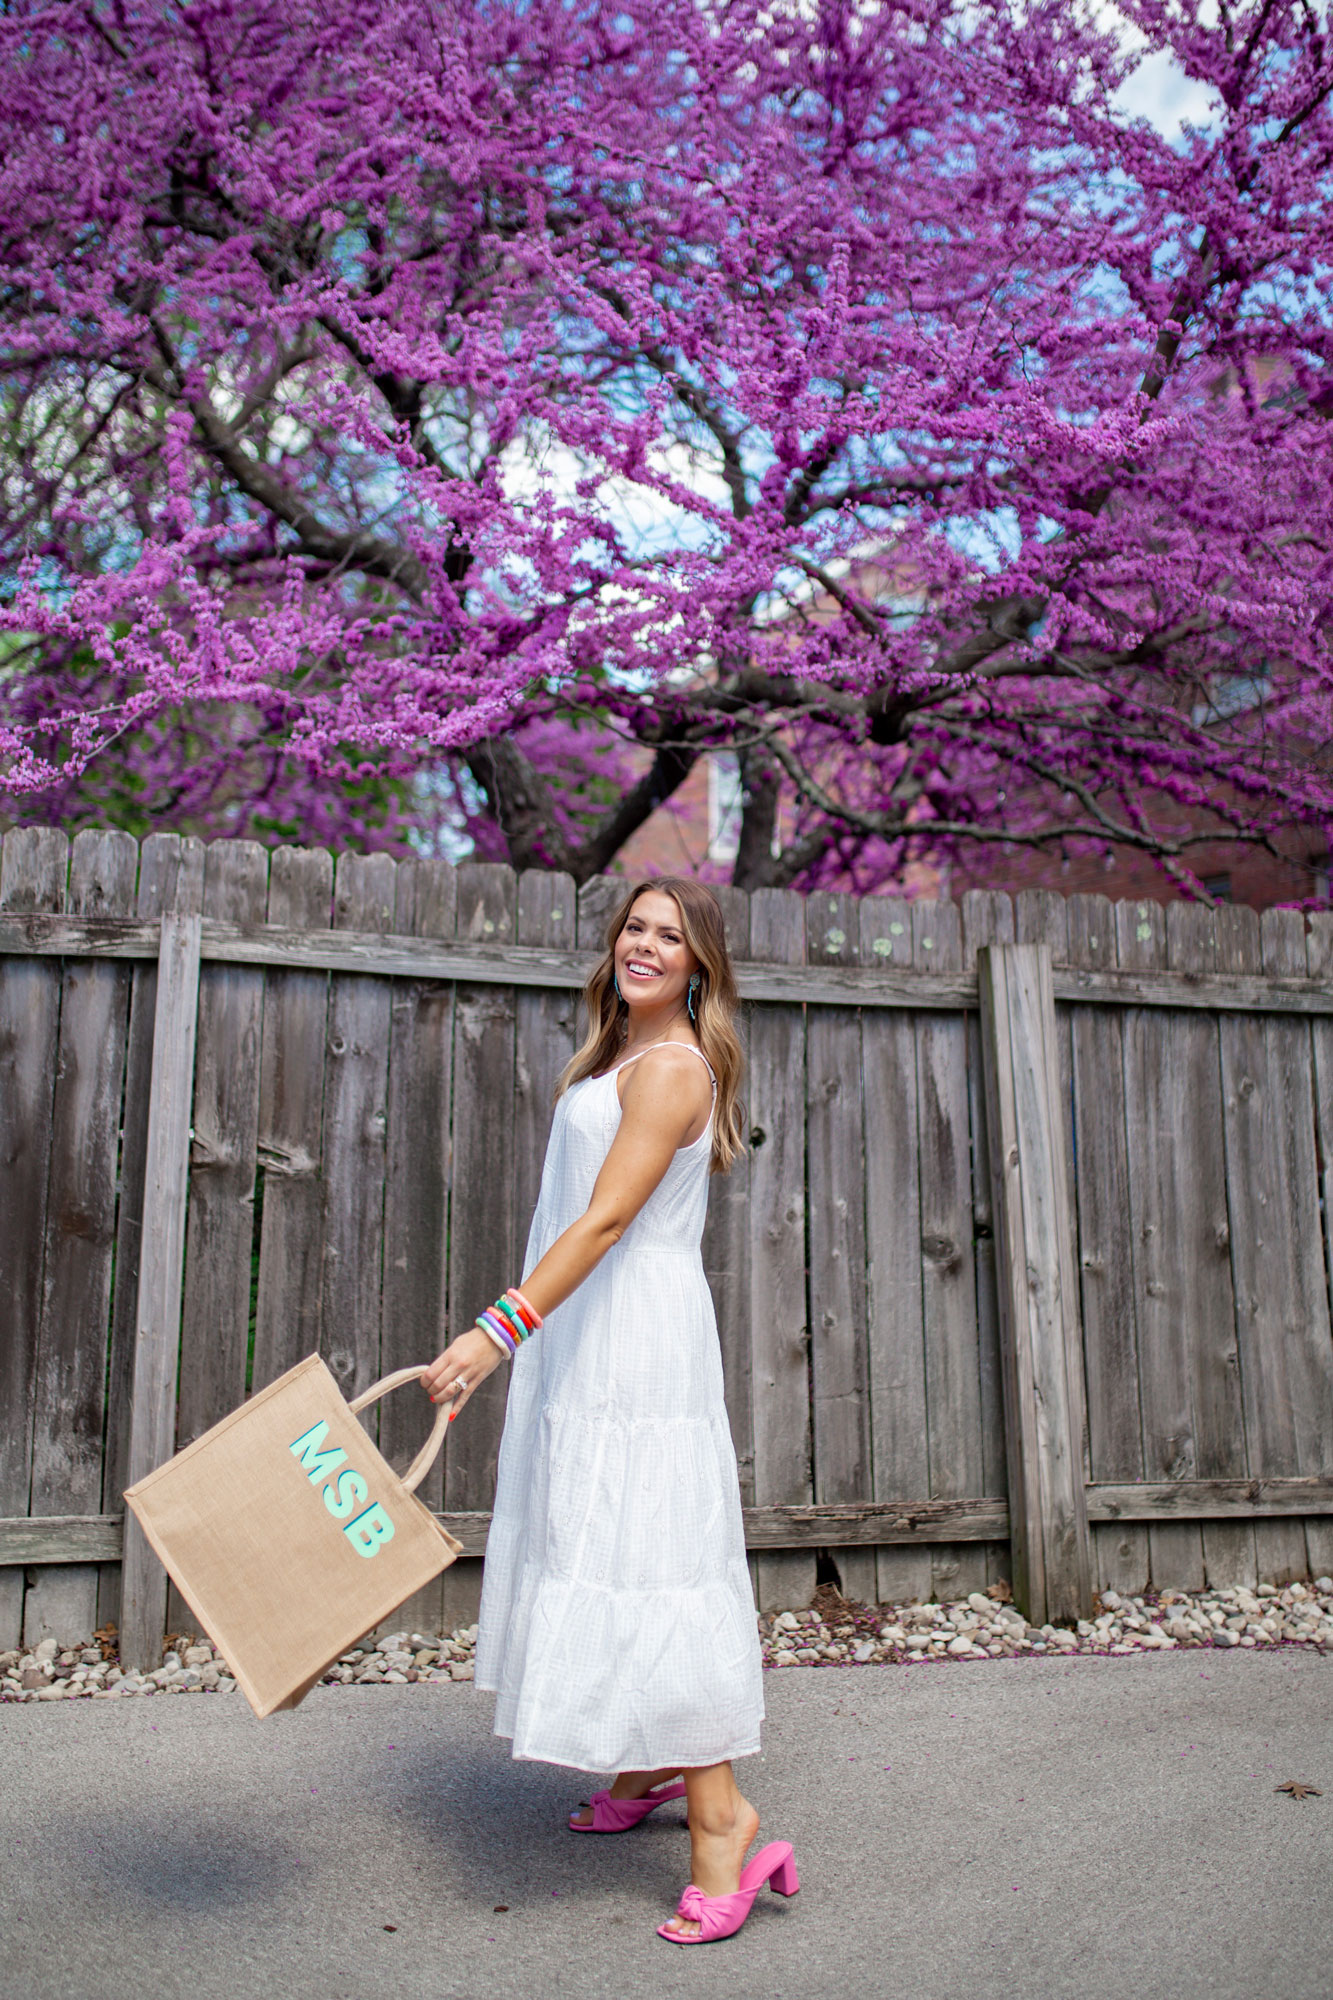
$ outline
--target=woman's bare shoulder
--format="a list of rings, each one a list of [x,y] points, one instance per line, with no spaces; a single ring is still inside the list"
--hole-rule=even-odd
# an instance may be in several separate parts
[[[630,1103],[630,1092],[636,1101],[648,1104],[661,1101],[665,1097],[691,1104],[696,1097],[711,1103],[712,1091],[711,1073],[696,1044],[668,1039],[657,1044],[625,1064],[621,1084],[621,1105]]]
[[[627,1076],[632,1079],[635,1070],[643,1071],[645,1064],[651,1064],[660,1070],[668,1069],[680,1072],[687,1070],[701,1074],[707,1080],[709,1069],[698,1043],[672,1038],[655,1043],[635,1057],[622,1060]]]

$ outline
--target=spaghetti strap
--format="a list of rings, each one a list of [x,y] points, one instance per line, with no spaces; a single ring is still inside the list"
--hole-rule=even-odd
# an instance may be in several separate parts
[[[717,1078],[702,1050],[695,1045],[681,1042],[669,1042],[664,1040],[653,1044],[624,1059],[602,1074],[603,1078],[614,1077],[620,1070],[656,1049],[671,1046],[685,1049],[694,1054],[702,1061],[709,1072],[714,1098],[717,1090]]]

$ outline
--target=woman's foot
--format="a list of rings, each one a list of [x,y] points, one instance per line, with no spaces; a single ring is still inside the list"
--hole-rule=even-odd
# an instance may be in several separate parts
[[[679,1781],[682,1775],[679,1770],[664,1769],[655,1771],[621,1772],[608,1790],[612,1799],[627,1801],[642,1799],[660,1786]],[[593,1809],[586,1803],[571,1816],[571,1825],[580,1828],[591,1829],[593,1825]]]
[[[760,1819],[756,1810],[738,1791],[729,1764],[687,1774],[691,1844],[691,1882],[708,1898],[736,1893],[745,1856],[759,1833]],[[676,1915],[664,1928],[688,1936],[699,1935],[699,1922]]]
[[[771,1841],[741,1867],[737,1891],[710,1897],[694,1884],[687,1885],[679,1901],[676,1919],[658,1927],[657,1935],[684,1948],[699,1943],[718,1941],[734,1936],[748,1920],[759,1892],[767,1885],[780,1896],[789,1898],[799,1893],[800,1885],[791,1844],[784,1841]]]

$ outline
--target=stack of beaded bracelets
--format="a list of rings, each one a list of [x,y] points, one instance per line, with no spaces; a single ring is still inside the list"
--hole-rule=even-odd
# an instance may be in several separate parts
[[[497,1301],[478,1316],[477,1325],[511,1358],[523,1342],[543,1326],[542,1318],[517,1288],[509,1288]]]

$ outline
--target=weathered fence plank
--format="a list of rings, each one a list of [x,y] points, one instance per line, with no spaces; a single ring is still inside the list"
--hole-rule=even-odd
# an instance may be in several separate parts
[[[1269,1329],[1261,1323],[1257,1352],[1253,1320],[1259,1305],[1254,1293],[1256,1246],[1238,1241],[1241,1232],[1265,1228],[1270,1188],[1245,1184],[1247,1172],[1268,1170],[1280,1143],[1263,1125],[1274,1116],[1262,1019],[1218,1020],[1222,1134],[1224,1143],[1228,1211],[1226,1245],[1231,1271],[1234,1310],[1228,1328],[1243,1413],[1240,1442],[1248,1472],[1289,1472],[1290,1464],[1268,1462],[1268,1447],[1275,1434],[1279,1462],[1288,1456],[1283,1447],[1290,1420],[1281,1413],[1260,1413],[1257,1403],[1266,1390],[1266,1359],[1261,1350]],[[1306,1553],[1302,1524],[1285,1520],[1254,1525],[1254,1579],[1270,1582],[1303,1573]],[[1264,954],[1258,913],[1244,906],[1228,906],[1216,913],[1217,959],[1228,972],[1259,973]],[[1253,1117],[1249,1101],[1257,1089],[1264,1093]]]
[[[984,1070],[979,1013],[970,1011],[966,1017],[967,1079],[971,1141],[971,1189],[981,1420],[982,1483],[986,1493],[1007,1492],[1007,1482],[1002,1363]],[[965,891],[960,903],[964,967],[975,977],[977,951],[985,944],[1014,942],[1014,913],[1010,897],[1001,891]],[[1010,1581],[1012,1566],[1008,1543],[994,1545],[985,1552],[988,1582]]]
[[[391,999],[380,1368],[385,1373],[432,1360],[445,1344],[452,1137],[453,985],[434,980],[394,982]],[[452,938],[456,922],[456,876],[452,865],[441,859],[408,859],[397,864],[394,927],[399,934]],[[405,1390],[377,1405],[379,1447],[391,1461],[403,1467],[419,1448],[428,1411],[424,1396]],[[403,1605],[393,1618],[392,1628],[431,1633],[440,1629],[443,1613],[442,1588],[438,1577]],[[443,1503],[443,1464],[437,1459],[417,1492],[425,1505],[438,1509]]]
[[[31,1507],[36,1512],[94,1512],[101,1502],[108,1328],[115,1235],[118,1152],[131,967],[69,960],[63,970],[60,1045],[54,1099],[42,1298],[35,1383]],[[71,845],[69,897],[77,913],[128,915],[133,907],[139,855],[136,842],[127,833],[82,832]],[[96,1623],[98,1579],[96,1568],[40,1572],[30,1583],[25,1599],[24,1640],[29,1646],[50,1635],[62,1642],[86,1636]]]
[[[1280,1132],[1285,1142],[1284,1170],[1277,1197],[1289,1203],[1280,1234],[1285,1240],[1285,1256],[1277,1262],[1277,1283],[1292,1285],[1282,1310],[1271,1317],[1279,1341],[1286,1326],[1292,1329],[1286,1372],[1295,1402],[1296,1472],[1302,1476],[1333,1473],[1333,1331],[1320,1242],[1321,1207],[1317,1133],[1314,1122],[1315,1084],[1311,1024],[1271,1017],[1265,1021],[1270,1068],[1282,1080],[1286,1106]],[[1307,969],[1306,926],[1302,912],[1271,908],[1260,918],[1264,977],[1282,979]],[[1311,1576],[1327,1572],[1317,1558],[1321,1540],[1327,1552],[1327,1531],[1320,1523],[1306,1521],[1306,1560]],[[1270,1222],[1266,1242],[1274,1235]]]
[[[1169,965],[1165,971],[1147,973],[1122,967],[1119,971],[1088,972],[1068,967],[1057,970],[1054,981],[1056,1000],[1128,1007],[1148,1007],[1210,1013],[1255,1013],[1326,1019],[1333,1011],[1333,986],[1323,982],[1195,972],[1184,966]],[[1120,904],[1118,909],[1139,909],[1139,904]]]
[[[1143,1478],[1143,1419],[1140,1406],[1124,1069],[1124,1016],[1113,1009],[1070,1008],[1077,1203],[1077,1243],[1091,1475],[1094,1480],[1129,1481]],[[1150,1581],[1148,1531],[1142,1525],[1097,1523],[1092,1530],[1093,1579],[1098,1587],[1133,1595],[1143,1593]],[[1114,965],[1117,951],[1114,906],[1103,896],[1081,895],[1070,899],[1068,917],[1070,958],[1093,967]]]
[[[808,1220],[814,1492],[818,1504],[848,1503],[870,1491],[871,1463],[866,1326],[865,1155],[860,1017],[850,1009],[818,1009],[806,1022],[808,1176],[811,1195]],[[851,896],[816,894],[806,900],[806,949],[810,962],[846,965],[859,957],[859,911]],[[873,1598],[876,1586],[873,1554],[846,1555],[838,1564],[844,1593],[857,1600]]]
[[[751,1017],[749,1097],[751,1126],[750,1199],[750,1280],[754,1438],[754,1504],[809,1504],[812,1498],[805,1231],[806,1192],[805,1023],[798,1007],[770,1007]],[[799,965],[805,958],[805,903],[793,892],[760,889],[751,896],[750,948],[756,959]],[[755,1564],[760,1610],[807,1605],[816,1585],[813,1553],[761,1555]]]
[[[131,1487],[172,1455],[175,1443],[178,1390],[178,1363],[196,1024],[198,1007],[200,918],[172,913],[163,916],[156,999],[128,1471]],[[168,1578],[133,1518],[126,1526],[122,1577],[120,1643],[121,1664],[136,1671],[151,1670],[159,1661],[168,1600]]]
[[[749,1229],[749,1153],[744,1152],[727,1175],[712,1179],[703,1243],[703,1257],[716,1308],[730,1428],[736,1456],[743,1504],[753,1501],[754,1443],[752,1400]],[[725,886],[717,891],[722,907],[729,949],[734,959],[749,955],[749,896]],[[747,1063],[747,1075],[742,1081],[742,1102],[748,1098],[749,1011],[742,1008],[735,1025]]]
[[[929,1561],[929,1547],[946,1534],[952,1541],[999,1542],[1009,1534],[1009,1514],[1006,1500],[981,1498],[860,1502],[842,1506],[745,1507],[743,1516],[746,1545],[753,1553],[829,1548],[921,1549]],[[1092,1484],[1087,1490],[1088,1519],[1099,1524],[1175,1519],[1211,1522],[1302,1517],[1323,1527],[1333,1525],[1333,1476],[1305,1478],[1185,1481]],[[115,1560],[121,1553],[124,1517],[119,1513],[98,1516],[0,1519],[0,1565],[49,1564]],[[464,1555],[483,1556],[491,1517],[487,1511],[437,1512],[437,1517],[463,1544]]]
[[[926,1355],[931,1497],[948,1499],[984,1491],[981,1409],[981,1378],[973,1236],[971,1113],[968,1094],[966,1022],[959,1013],[951,1018],[931,1014],[916,1023],[922,1292]],[[913,907],[914,958],[951,974],[960,968],[963,950],[960,913],[954,904],[919,901]],[[940,1596],[962,1595],[985,1588],[988,1572],[986,1551],[962,1545],[939,1545],[933,1552],[933,1586]]]
[[[114,1283],[111,1316],[102,1506],[107,1513],[119,1509],[128,1479],[144,1194],[157,986],[157,960],[135,965],[132,972],[122,1120]],[[138,917],[158,921],[165,911],[200,914],[206,849],[198,839],[155,833],[142,841],[135,906]],[[99,1581],[98,1614],[100,1625],[120,1621],[121,1575],[119,1561],[102,1565]]]
[[[200,976],[182,1320],[177,1449],[182,1449],[242,1402],[247,1391],[264,973],[259,968],[214,964],[202,967]],[[210,918],[250,925],[262,923],[268,902],[268,855],[264,847],[249,841],[218,841],[207,848],[202,907]],[[193,1616],[173,1586],[168,1601],[168,1630],[189,1629]]]
[[[1224,1254],[1208,1256],[1204,1234],[1205,1260],[1213,1271],[1203,1282],[1213,1288],[1206,1304],[1203,1294],[1192,1301],[1187,1334],[1192,1370],[1191,1396],[1194,1468],[1196,1477],[1236,1477],[1247,1472],[1247,1456],[1239,1374],[1233,1285]],[[1214,912],[1201,904],[1178,903],[1167,908],[1168,956],[1173,968],[1193,972],[1210,972],[1217,963],[1218,929]],[[1258,1580],[1254,1535],[1246,1525],[1232,1522],[1205,1523],[1201,1530],[1205,1578],[1211,1583],[1254,1586]],[[1223,1128],[1222,1071],[1212,1059],[1212,1038],[1201,1023],[1180,1024],[1186,1037],[1199,1040],[1203,1101],[1191,1106],[1191,1116],[1214,1135],[1210,1146],[1215,1159]],[[1212,1165],[1207,1183],[1216,1187],[1220,1171]]]
[[[267,973],[261,1052],[257,1154],[263,1194],[255,1325],[252,1387],[262,1388],[319,1347],[323,1272],[322,1185],[325,1058],[330,980],[324,972],[272,969]],[[328,923],[333,897],[333,862],[327,851],[279,847],[270,857],[269,920],[292,926]]]
[[[877,1502],[929,1492],[928,1420],[922,1302],[916,1042],[911,1016],[878,1013],[861,1018],[864,1113],[865,1117],[867,1360],[872,1417],[872,1492]],[[904,899],[867,898],[860,905],[859,944],[862,964],[913,964],[912,905]],[[927,1598],[932,1587],[930,1551],[884,1547],[876,1553],[876,1595],[885,1602]]]
[[[592,961],[589,954],[419,940],[406,936],[208,922],[203,933],[203,956],[207,961],[361,973],[378,977],[438,978],[515,986],[582,988]],[[1321,1018],[1333,1015],[1333,987],[1323,980],[1188,974],[1184,971],[1096,970],[1057,965],[1052,976],[1057,1001],[1131,1007],[1153,1006],[1209,1012],[1254,1012]],[[922,972],[905,981],[892,973],[858,967],[784,968],[742,961],[735,967],[742,999],[783,1003],[953,1012],[977,1007],[976,984],[969,976]],[[157,949],[156,925],[142,920],[0,913],[0,955],[152,959]],[[604,916],[625,891],[624,877],[602,877],[581,886],[578,901]]]
[[[22,1587],[24,1565],[113,1564],[119,1569],[123,1551],[123,1513],[90,1516],[14,1517],[0,1519],[0,1581],[10,1577]]]
[[[1203,1315],[1221,1310],[1224,1325],[1231,1322],[1229,1275],[1219,1257],[1217,1230],[1225,1256],[1226,1201],[1218,1151],[1193,1108],[1200,1097],[1205,1103],[1216,1071],[1215,1028],[1211,1023],[1132,1009],[1123,1026],[1127,1133],[1145,1474],[1157,1480],[1196,1476],[1188,1329]],[[1196,1526],[1175,1524],[1149,1530],[1151,1580],[1159,1587],[1203,1588],[1202,1538]],[[1122,966],[1157,967],[1166,961],[1165,911],[1156,903],[1121,904],[1116,908],[1118,953]]]
[[[1083,1393],[1081,1348],[1064,1158],[1065,1120],[1048,947],[1017,945],[985,947],[978,961],[1006,1397],[1006,1438],[1010,1479],[1011,1536],[1016,1596],[1034,1622],[1087,1616],[1091,1608],[1090,1553],[1082,1463]]]
[[[60,967],[31,961],[7,966],[0,987],[0,1412],[0,1510],[9,1515],[29,1510],[38,1334],[41,1307],[61,991]],[[69,843],[53,828],[9,830],[0,853],[0,910],[58,909],[65,899]],[[0,1649],[16,1648],[22,1641],[24,1578],[21,1568],[0,1573]]]
[[[1315,1019],[1311,1022],[1315,1112],[1325,1264],[1325,1285],[1333,1290],[1333,1021]],[[1333,913],[1323,912],[1311,916],[1306,942],[1308,971],[1311,977],[1333,986]],[[1307,1553],[1313,1576],[1333,1574],[1333,1522],[1311,1518],[1306,1525]]]
[[[513,1163],[506,1225],[510,1231],[507,1268],[485,1295],[472,1301],[468,1311],[473,1315],[507,1284],[521,1282],[528,1227],[536,1206],[558,1079],[574,1049],[578,1011],[575,993],[565,988],[542,992],[521,988],[513,996],[512,1140],[501,1138],[502,1156]],[[511,912],[489,887],[484,897],[485,921],[514,924],[519,945],[561,949],[575,944],[579,920],[576,890],[572,879],[562,874],[527,871],[518,878],[516,903]],[[447,1571],[442,1581],[452,1613],[447,1622],[474,1615],[479,1589],[476,1573]],[[505,1366],[490,1385],[494,1400],[483,1417],[489,1428],[486,1449],[496,1464],[503,1421],[500,1397],[507,1389]],[[503,1029],[492,1024],[487,1032],[491,1045],[482,1062],[501,1074]],[[471,1491],[489,1495],[495,1475],[481,1472]],[[471,1406],[459,1426],[471,1422],[475,1410]],[[469,1452],[476,1447],[473,1438],[462,1440]],[[491,1195],[483,1187],[479,1201],[487,1202]],[[481,1212],[474,1196],[473,1215]]]
[[[341,972],[331,978],[326,1049],[324,1117],[323,1244],[320,1350],[348,1399],[370,1386],[380,1373],[380,1315],[387,1118],[386,1105],[392,990],[381,980]],[[344,855],[338,857],[334,893],[335,922],[360,931],[392,926],[395,898],[395,864],[389,855]]]
[[[605,949],[608,926],[631,886],[624,877],[605,875],[591,878],[578,887],[576,921],[578,952],[570,967],[569,984],[583,986],[593,965]],[[508,958],[508,947],[489,947],[493,951],[499,950]],[[515,955],[521,959],[526,955],[520,952]]]
[[[176,1444],[182,1449],[236,1407],[246,1394],[264,975],[259,969],[211,964],[200,970],[182,1328],[182,1378]],[[210,916],[245,923],[262,922],[268,891],[267,853],[256,842],[215,842],[209,849],[204,881],[204,912]]]
[[[1309,1030],[1300,1024],[1257,1020],[1222,1021],[1222,1068],[1237,1333],[1250,1473],[1265,1475],[1309,1474],[1333,1469],[1333,1361],[1320,1224],[1313,1120],[1314,1086]],[[1234,950],[1282,974],[1304,958],[1304,923],[1298,912],[1271,911],[1238,929]],[[1302,1523],[1260,1523],[1254,1532],[1261,1580],[1281,1584],[1307,1574],[1307,1554]]]
[[[513,991],[489,985],[459,984],[456,997],[454,1052],[454,1161],[448,1305],[450,1335],[460,1332],[509,1284],[521,1282],[514,1157],[515,997]],[[507,1385],[507,1369],[497,1370],[471,1398],[465,1414],[451,1432],[445,1455],[444,1491],[447,1510],[487,1508],[493,1496]],[[466,863],[458,869],[457,937],[471,941],[512,942],[517,918],[516,880],[511,871],[497,864]],[[450,1624],[475,1618],[480,1599],[480,1567],[465,1559],[450,1567],[442,1580],[445,1617]]]
[[[921,1501],[827,1504],[799,1507],[748,1507],[744,1513],[746,1544],[753,1551],[791,1551],[819,1546],[846,1552],[839,1562],[852,1561],[859,1550],[874,1552],[880,1547],[927,1552],[947,1537],[947,1545],[974,1544],[1004,1537],[1008,1529],[1008,1504],[1002,1499],[936,1500]]]
[[[558,988],[546,993],[525,989],[515,993],[515,1104],[513,1146],[515,1177],[515,1219],[517,1230],[524,1233],[536,1207],[558,1080],[574,1051],[578,1011],[576,995]],[[532,870],[518,876],[516,925],[519,944],[560,948],[574,940],[577,922],[576,887],[569,875]],[[514,1283],[522,1277],[516,1261]],[[515,1245],[521,1258],[523,1242]]]
[[[1050,951],[1053,963],[1069,959],[1068,899],[1051,890],[1025,890],[1014,898],[1014,939],[1019,943],[1044,944]],[[1071,1222],[1077,1215],[1076,1172],[1072,1113],[1073,1093],[1071,1012],[1066,1006],[1057,1010],[1054,1026],[1059,1062],[1059,1088],[1058,1109],[1063,1125],[1067,1207]],[[1086,1433],[1081,1443],[1081,1458],[1085,1480],[1091,1474]]]
[[[1173,1519],[1197,1521],[1286,1520],[1307,1515],[1325,1520],[1333,1513],[1333,1474],[1306,1477],[1173,1480],[1164,1482],[1095,1483],[1087,1488],[1090,1519],[1144,1521]]]
[[[1047,1035],[1053,1036],[1057,1067],[1051,1111],[1059,1126],[1060,1153],[1064,1167],[1063,1219],[1060,1234],[1061,1249],[1070,1260],[1062,1275],[1065,1309],[1063,1319],[1067,1348],[1067,1378],[1071,1385],[1071,1419],[1078,1418],[1078,1434],[1069,1440],[1079,1478],[1085,1485],[1092,1475],[1087,1424],[1085,1373],[1077,1257],[1077,1193],[1074,1144],[1071,1010],[1062,1007],[1046,1024]],[[1069,948],[1067,899],[1050,890],[1021,891],[1015,898],[1015,941],[1045,945],[1053,960],[1068,958]],[[1089,1538],[1089,1574],[1091,1578],[1091,1546]]]

